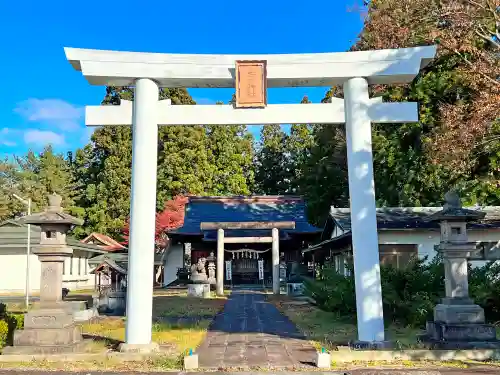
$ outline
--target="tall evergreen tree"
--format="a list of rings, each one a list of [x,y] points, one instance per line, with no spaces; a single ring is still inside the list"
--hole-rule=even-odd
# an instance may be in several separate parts
[[[308,124],[292,124],[290,130],[290,134],[287,140],[288,169],[291,177],[290,186],[290,193],[301,193],[301,186],[304,182],[305,184],[303,171],[304,167],[311,155],[311,149],[314,144],[314,138],[313,133],[314,125]],[[300,104],[307,104],[311,103],[306,95],[304,96]]]
[[[251,193],[254,178],[253,161],[254,156],[253,143],[253,137],[248,131],[245,125],[214,125],[206,127],[208,138],[208,149],[210,164],[213,169],[212,190],[215,195],[247,195]],[[233,104],[235,99],[234,94],[229,104]]]
[[[45,147],[42,152],[38,154],[30,150],[25,156],[15,156],[11,159],[6,159],[0,163],[0,193],[2,197],[0,204],[1,220],[14,217],[26,212],[27,207],[13,197],[13,193],[25,199],[32,199],[32,212],[40,211],[47,206],[47,196],[55,192],[63,197],[63,206],[67,212],[80,217],[83,217],[83,209],[77,206],[75,200],[79,193],[76,187],[70,164],[70,159],[61,154],[56,154],[51,145]]]
[[[314,143],[311,149],[308,159],[300,166],[301,172],[300,188],[307,201],[308,215],[309,220],[319,226],[323,225],[330,206],[345,207],[349,205],[349,200],[347,176],[347,165],[345,137],[345,129],[343,125],[317,125],[314,129]]]
[[[290,166],[288,162],[289,158],[287,151],[287,143],[288,137],[282,129],[280,125],[275,124],[264,125],[261,131],[260,138],[260,143],[256,155],[256,174],[255,183],[257,192],[261,194],[272,195],[277,194],[279,195],[289,193],[291,189],[291,185],[292,175],[289,169]]]

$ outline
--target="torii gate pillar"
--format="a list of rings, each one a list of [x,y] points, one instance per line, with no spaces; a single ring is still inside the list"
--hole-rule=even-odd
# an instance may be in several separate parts
[[[357,314],[358,334],[359,341],[374,342],[384,341],[384,323],[379,258],[373,167],[371,125],[371,121],[368,111],[370,101],[367,81],[363,78],[351,78],[343,85],[346,126],[346,134],[351,226]]]
[[[153,286],[152,274],[154,262],[157,167],[157,152],[158,136],[157,113],[159,93],[158,85],[152,80],[143,78],[135,81],[135,96],[132,113],[132,171],[131,194],[130,232],[128,255],[127,310],[126,343],[121,345],[120,351],[134,351],[140,346],[143,351],[145,346],[158,346],[151,342],[152,332],[151,324],[143,324],[152,320]]]

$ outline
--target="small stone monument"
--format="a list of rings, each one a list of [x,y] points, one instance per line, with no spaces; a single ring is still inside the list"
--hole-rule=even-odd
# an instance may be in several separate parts
[[[40,298],[39,309],[30,311],[25,315],[24,330],[18,330],[14,332],[14,346],[3,348],[3,354],[42,354],[76,352],[84,348],[80,326],[75,324],[72,308],[69,304],[62,301],[62,279],[64,259],[72,255],[73,249],[66,245],[66,234],[74,225],[82,225],[83,221],[63,212],[61,205],[62,197],[54,193],[48,197],[49,207],[43,212],[34,214],[21,219],[25,223],[40,226],[41,232],[40,245],[34,248],[33,253],[37,255],[41,263]]]
[[[215,285],[216,283],[216,272],[215,259],[216,259],[213,252],[211,252],[209,257],[207,258],[208,264],[208,283],[211,285]]]
[[[210,298],[210,285],[207,276],[205,267],[206,263],[206,258],[200,258],[197,263],[192,265],[191,268],[190,284],[188,284],[188,296],[203,298]]]
[[[439,348],[446,349],[494,348],[500,347],[500,343],[496,338],[495,326],[485,323],[484,310],[469,298],[468,287],[468,265],[467,258],[474,253],[476,243],[468,242],[467,229],[467,222],[479,220],[485,217],[484,212],[462,208],[458,194],[453,191],[445,194],[445,204],[442,210],[428,217],[425,221],[438,221],[441,229],[441,243],[436,247],[438,252],[442,255],[445,269],[445,298],[434,308],[434,322],[427,322],[427,331],[424,339],[434,344]]]
[[[329,353],[324,349],[326,348],[322,348],[321,351],[316,352],[316,357],[314,362],[315,362],[316,367],[326,369],[330,369],[331,367],[331,358],[330,353]]]
[[[197,353],[193,353],[192,349],[190,349],[188,355],[184,357],[184,370],[188,371],[191,370],[195,370],[199,368],[198,354]]]
[[[287,295],[295,296],[299,296],[303,294],[303,278],[301,274],[300,264],[297,262],[293,262],[291,265],[288,279],[287,280]]]

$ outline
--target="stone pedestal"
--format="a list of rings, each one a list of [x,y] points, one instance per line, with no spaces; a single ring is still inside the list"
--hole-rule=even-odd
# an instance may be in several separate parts
[[[426,331],[426,339],[436,347],[442,349],[461,349],[500,348],[500,341],[497,340],[495,326],[485,323],[484,310],[467,298],[444,298],[441,304],[436,305],[434,312],[434,322],[427,322]]]
[[[203,298],[209,298],[210,296],[210,284],[206,283],[197,283],[193,284],[189,284],[188,287],[188,296],[192,297]]]
[[[304,287],[303,283],[287,283],[287,295],[292,296],[299,296],[303,295]]]
[[[446,350],[449,349],[458,349],[462,350],[471,349],[500,349],[500,341],[497,340],[495,326],[488,324],[471,323],[469,324],[455,324],[436,322],[427,322],[425,341],[431,344],[433,348]]]
[[[81,351],[83,348],[83,341],[80,326],[75,324],[72,313],[64,309],[59,309],[51,308],[32,311],[25,314],[24,326],[24,330],[18,330],[14,332],[14,346],[3,348],[3,354],[35,354],[68,353]]]
[[[484,310],[478,305],[472,303],[468,304],[464,304],[463,301],[458,301],[458,303],[452,304],[454,302],[448,301],[451,299],[444,299],[443,303],[437,305],[434,309],[434,321],[452,324],[453,323],[461,324],[464,323],[484,323],[485,321]]]
[[[13,342],[14,346],[3,348],[3,354],[35,354],[68,353],[80,351],[83,347],[83,340],[80,326],[75,324],[74,317],[74,304],[63,302],[61,298],[62,290],[61,286],[62,280],[62,266],[66,253],[71,250],[60,249],[60,255],[50,254],[46,251],[38,252],[42,270],[39,308],[28,312],[25,316],[23,330],[18,330],[14,332]]]
[[[124,316],[126,311],[126,291],[110,291],[100,294],[98,299],[97,308],[99,312],[104,314],[116,316]]]
[[[71,311],[75,322],[84,322],[89,320],[99,315],[97,310],[95,307],[87,305],[87,302],[83,301],[65,301],[60,305],[64,310]],[[39,302],[34,302],[32,308],[36,310],[41,308]]]

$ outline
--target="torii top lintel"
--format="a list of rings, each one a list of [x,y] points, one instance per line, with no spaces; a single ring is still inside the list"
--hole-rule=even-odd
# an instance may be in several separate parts
[[[133,86],[136,79],[141,78],[154,79],[161,87],[183,87],[187,88],[208,87],[235,88],[235,60],[267,60],[267,87],[326,86],[339,85],[354,77],[365,77],[369,84],[393,84],[410,82],[418,73],[420,69],[427,65],[436,55],[436,46],[419,47],[352,52],[300,54],[236,55],[180,54],[147,53],[65,48],[66,57],[75,69],[82,72],[91,85]]]

